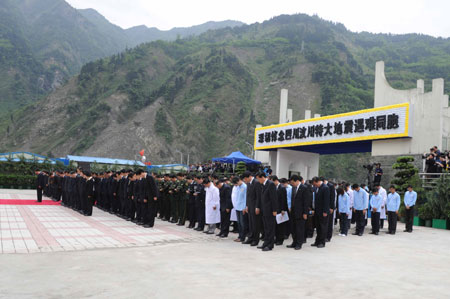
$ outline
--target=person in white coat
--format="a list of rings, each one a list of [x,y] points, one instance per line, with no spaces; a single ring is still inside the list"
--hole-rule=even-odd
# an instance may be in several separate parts
[[[380,184],[376,184],[375,187],[376,188],[379,190],[379,194],[383,199],[383,200],[380,212],[380,229],[383,229],[384,225],[384,221],[387,217],[386,216],[386,206],[387,196],[387,192]]]
[[[347,190],[345,190],[349,197],[349,207],[350,211],[348,214],[348,230],[350,230],[351,226],[351,220],[353,215],[352,212],[354,204],[353,190],[351,188],[349,183],[346,183],[345,188]]]
[[[204,233],[210,234],[214,234],[215,228],[216,228],[216,224],[221,222],[220,211],[220,193],[218,188],[206,178],[203,183],[205,188],[206,193],[205,200],[205,223],[208,224],[208,230]]]

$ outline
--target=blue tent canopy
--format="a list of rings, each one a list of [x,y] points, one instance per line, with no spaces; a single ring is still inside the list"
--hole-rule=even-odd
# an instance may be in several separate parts
[[[261,162],[253,159],[249,158],[243,154],[239,151],[235,151],[237,152],[233,152],[229,155],[225,157],[219,158],[213,158],[212,161],[214,162],[227,163],[232,164],[236,164],[239,162],[244,162],[247,164],[261,164]]]

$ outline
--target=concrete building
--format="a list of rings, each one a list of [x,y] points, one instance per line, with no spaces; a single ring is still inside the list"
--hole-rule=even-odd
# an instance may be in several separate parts
[[[306,110],[304,120],[292,121],[292,110],[288,108],[288,89],[281,90],[279,124],[263,127],[259,124],[255,130],[255,152],[256,159],[271,166],[275,174],[281,177],[288,177],[292,174],[297,173],[308,179],[319,174],[319,155],[330,154],[365,152],[371,152],[374,160],[394,161],[394,157],[401,155],[411,155],[419,157],[435,145],[444,150],[450,149],[450,118],[449,99],[448,95],[444,95],[444,79],[433,79],[432,92],[424,93],[424,80],[417,80],[417,88],[409,90],[397,90],[391,87],[387,81],[384,72],[384,62],[380,61],[376,63],[374,108],[331,116],[321,117],[317,113],[311,119],[311,111]],[[336,132],[336,125],[340,124],[342,131],[342,125],[347,123],[346,132]],[[298,129],[308,132],[306,136],[298,136]],[[323,136],[323,130],[329,128]],[[334,131],[329,129],[334,125]],[[416,162],[421,163],[420,157]],[[330,136],[326,137],[329,130]]]

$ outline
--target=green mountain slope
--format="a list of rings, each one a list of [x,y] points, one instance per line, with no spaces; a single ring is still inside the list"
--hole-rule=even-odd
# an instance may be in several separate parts
[[[159,39],[166,40],[174,40],[178,37],[183,37],[201,33],[213,28],[240,25],[240,22],[213,22],[189,28],[180,28],[167,31],[161,31],[155,28],[156,35],[149,34],[146,26],[141,33],[133,34],[134,30],[125,30],[111,23],[93,9],[77,10],[63,0],[1,0],[0,8],[0,102],[4,108],[0,113],[0,118],[15,108],[34,101],[63,84],[70,78],[79,72],[82,66],[86,63],[118,53],[138,44]]]
[[[256,124],[268,125],[278,122],[280,88],[289,88],[289,105],[294,111],[294,119],[302,119],[305,108],[324,115],[371,107],[373,103],[374,64],[376,60],[385,60],[388,80],[396,87],[412,88],[418,78],[431,79],[437,77],[449,78],[449,40],[417,35],[376,35],[365,33],[358,34],[347,31],[344,26],[305,15],[279,16],[263,23],[209,31],[199,36],[168,42],[159,41],[145,44],[116,55],[83,65],[79,75],[46,98],[15,113],[12,119],[2,125],[4,136],[0,141],[0,150],[19,149],[58,156],[69,153],[133,158],[140,149],[145,148],[150,161],[159,162],[174,162],[179,151],[190,154],[191,161],[202,161],[237,149],[249,154],[247,143],[253,141],[253,129]],[[355,161],[365,162],[366,155],[331,157],[322,160],[323,173],[328,176],[351,178],[362,177],[364,173],[355,168]],[[447,82],[446,93],[450,91]]]

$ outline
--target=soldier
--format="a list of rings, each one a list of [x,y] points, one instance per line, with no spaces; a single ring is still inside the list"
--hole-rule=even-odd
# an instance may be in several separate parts
[[[165,173],[164,178],[161,190],[160,190],[162,197],[162,220],[165,221],[169,221],[170,219],[170,214],[171,208],[170,203],[169,192],[169,188],[171,183],[170,180],[170,175]]]
[[[193,230],[199,231],[203,231],[204,230],[205,220],[205,192],[203,184],[203,178],[199,175],[195,178],[196,182],[194,193],[195,199],[196,219],[198,223],[198,227]]]
[[[188,228],[192,228],[192,230],[195,226],[196,220],[195,199],[194,193],[196,188],[196,183],[192,176],[188,176],[187,178],[188,186],[186,193],[188,196],[187,204],[187,208],[189,224]]]
[[[178,217],[178,185],[179,183],[176,176],[173,174],[171,174],[170,177],[171,184],[169,186],[169,190],[170,208],[171,206],[170,213],[170,218],[169,222],[172,223],[177,223]]]
[[[178,221],[177,225],[180,226],[185,226],[187,207],[187,198],[188,196],[186,192],[188,188],[188,184],[183,173],[178,173],[178,185],[177,189],[178,201],[177,200],[178,206]]]

